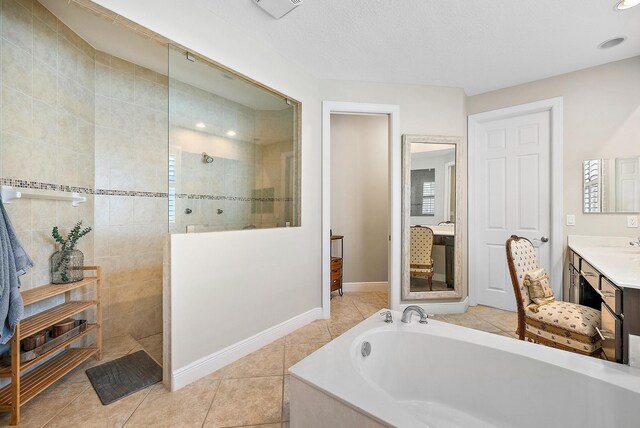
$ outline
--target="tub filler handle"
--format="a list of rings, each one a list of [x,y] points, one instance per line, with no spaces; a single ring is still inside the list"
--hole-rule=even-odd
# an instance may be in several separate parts
[[[384,316],[385,317],[384,322],[387,323],[393,323],[393,319],[391,311],[384,311],[379,314],[380,316]]]

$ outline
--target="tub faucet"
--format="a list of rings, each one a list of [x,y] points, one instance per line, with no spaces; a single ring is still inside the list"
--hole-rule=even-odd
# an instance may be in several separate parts
[[[427,324],[428,314],[420,307],[415,305],[411,305],[406,308],[403,312],[401,321],[404,323],[410,323],[412,314],[414,311],[420,315],[420,324]]]
[[[640,247],[640,237],[638,237],[637,241],[633,241],[629,242],[629,245],[634,246]]]

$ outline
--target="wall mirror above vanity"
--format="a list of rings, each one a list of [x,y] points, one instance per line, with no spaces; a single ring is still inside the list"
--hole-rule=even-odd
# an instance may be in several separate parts
[[[405,135],[403,139],[403,215],[402,300],[415,300],[451,299],[462,297],[460,260],[462,240],[456,232],[456,224],[461,214],[457,211],[460,179],[456,163],[459,158],[460,137]]]
[[[583,213],[635,213],[640,212],[640,156],[632,157],[604,159],[593,159],[583,161]]]

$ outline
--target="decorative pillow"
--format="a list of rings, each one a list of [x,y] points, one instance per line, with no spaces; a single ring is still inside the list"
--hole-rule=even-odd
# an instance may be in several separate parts
[[[527,272],[524,279],[524,284],[528,289],[531,300],[537,305],[535,308],[530,308],[535,312],[537,312],[537,307],[543,305],[548,304],[555,301],[554,294],[550,284],[549,278],[544,269],[540,268]]]

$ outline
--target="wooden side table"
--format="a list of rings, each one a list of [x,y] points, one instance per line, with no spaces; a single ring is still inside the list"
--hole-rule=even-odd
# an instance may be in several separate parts
[[[335,235],[331,234],[331,251],[332,251],[330,268],[331,272],[331,285],[330,290],[332,292],[337,290],[342,297],[343,293],[343,268],[344,246],[343,240],[344,236],[340,235]],[[334,241],[340,241],[340,257],[333,256],[333,245]]]

